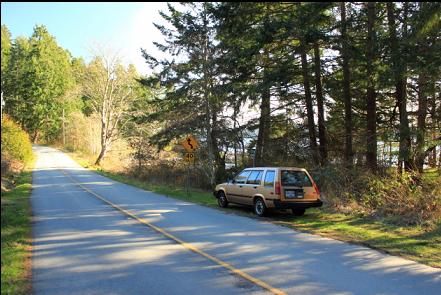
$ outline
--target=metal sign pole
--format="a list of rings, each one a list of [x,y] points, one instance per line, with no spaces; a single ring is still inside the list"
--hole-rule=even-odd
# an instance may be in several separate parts
[[[187,195],[188,198],[191,196],[189,188],[190,186],[190,164],[191,166],[190,162],[188,166],[187,164],[187,179],[186,183],[187,183],[186,187]]]

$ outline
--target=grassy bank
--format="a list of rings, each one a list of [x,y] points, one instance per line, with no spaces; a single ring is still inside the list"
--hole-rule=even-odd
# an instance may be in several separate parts
[[[27,168],[16,179],[16,186],[9,191],[1,194],[1,294],[29,294],[31,290],[31,264],[30,260],[31,246],[31,209],[29,197],[31,192],[32,176],[31,169]]]
[[[341,214],[333,212],[328,208],[308,210],[304,217],[298,218],[290,217],[289,215],[279,216],[274,220],[275,223],[291,227],[295,229],[314,233],[340,240],[363,245],[388,253],[399,256],[435,267],[441,268],[441,223],[431,227],[407,226],[398,226],[388,223],[388,219],[380,220],[376,220],[370,217]]]
[[[386,219],[376,219],[359,215],[335,213],[331,208],[325,207],[318,209],[308,209],[304,217],[295,217],[285,212],[272,212],[265,220],[298,230],[312,233],[344,241],[363,245],[435,267],[441,268],[441,223],[435,224],[430,227],[410,226],[397,226],[391,223]],[[208,206],[218,208],[216,200],[210,192],[193,189],[188,194],[185,188],[177,188],[147,183],[124,174],[105,171],[91,164],[84,158],[76,154],[70,153],[72,157],[83,166],[91,169],[105,176],[118,181],[175,198]],[[227,209],[221,209],[230,212],[255,218],[250,208],[234,205]]]

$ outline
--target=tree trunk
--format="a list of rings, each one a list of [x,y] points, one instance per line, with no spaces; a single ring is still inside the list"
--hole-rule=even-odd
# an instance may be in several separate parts
[[[289,160],[289,126],[290,128],[289,116],[287,110],[285,111],[286,121],[285,129],[284,144],[284,151],[283,160],[286,162],[290,161]]]
[[[241,131],[241,142],[240,140],[241,146],[242,155],[241,160],[241,166],[244,167],[246,166],[245,159],[245,153],[246,155],[245,146],[244,137]]]
[[[235,133],[236,134],[237,134],[236,130],[237,126],[237,121],[238,105],[236,101],[234,105],[233,122],[233,129]],[[237,166],[237,138],[238,137],[234,136],[234,162],[236,168]]]
[[[208,151],[208,158],[210,179],[210,183],[213,189],[216,184],[216,181],[218,169],[219,161],[218,162],[219,152],[216,140],[213,142],[216,138],[215,133],[216,133],[215,126],[216,125],[215,108],[212,95],[212,87],[211,83],[212,75],[209,69],[209,61],[211,57],[211,54],[209,46],[209,37],[207,33],[204,37],[203,51],[204,61],[203,67],[204,79],[204,84],[203,86],[206,111],[206,117],[205,115],[206,123],[206,134]],[[208,32],[208,13],[206,4],[204,4],[204,9],[203,20],[205,32]]]
[[[214,110],[210,113],[212,113],[212,122],[211,135],[210,133],[211,139],[211,143],[212,147],[211,148],[216,165],[215,178],[215,183],[218,183],[225,180],[225,157],[221,157],[219,147],[218,139],[217,114],[216,110]]]
[[[434,123],[438,120],[436,119],[437,115],[436,104],[437,99],[436,96],[436,86],[434,81],[431,86],[431,90],[432,96],[431,94],[430,106],[431,104],[430,110],[432,129],[432,137],[430,138],[435,139],[436,137],[436,132],[434,127],[436,123]],[[432,168],[436,168],[437,164],[437,149],[435,148],[431,153],[429,156],[429,166]]]
[[[437,158],[437,150],[436,148],[430,153],[429,157],[428,162],[429,167],[432,168],[436,168]]]
[[[420,56],[426,58],[421,59],[420,70],[418,81],[418,102],[417,125],[417,135],[415,163],[415,167],[419,173],[423,173],[424,165],[424,161],[426,157],[432,153],[426,154],[425,148],[426,132],[426,120],[428,112],[428,100],[429,92],[433,92],[432,91],[431,87],[435,85],[432,83],[430,75],[427,71],[427,67],[429,66],[426,61],[427,57],[427,52],[429,51],[428,44],[426,38],[421,38],[419,43],[420,47]],[[420,4],[420,10],[425,10],[425,3],[421,2]],[[436,147],[435,150],[436,153]]]
[[[390,140],[389,145],[389,166],[392,166],[393,161],[392,148],[392,143]]]
[[[266,163],[268,155],[268,149],[270,129],[270,89],[266,87],[262,92],[261,97],[260,113],[259,124],[259,129],[257,141],[256,146],[256,152],[255,157],[256,161],[255,166],[262,166]]]
[[[347,33],[346,6],[346,2],[341,2],[341,28],[342,50],[342,56],[343,78],[343,92],[345,112],[345,150],[344,154],[345,164],[350,168],[353,164],[353,159],[352,136],[352,104],[350,92],[350,78],[349,61]]]
[[[321,79],[321,70],[320,49],[317,40],[314,44],[315,69],[315,74],[316,94],[318,110],[318,120],[319,138],[320,144],[319,148],[320,154],[320,161],[322,165],[326,164],[327,160],[327,141],[325,125],[323,97],[323,93]]]
[[[441,149],[440,147],[439,157],[438,166],[438,171],[439,169],[438,173],[441,174]]]
[[[103,159],[107,152],[108,147],[107,132],[107,124],[104,118],[105,117],[102,113],[101,130],[101,150],[99,155],[95,162],[95,165],[100,165],[102,159]]]
[[[39,132],[37,129],[33,134],[32,139],[32,141],[35,145],[38,141],[39,137]]]
[[[301,59],[303,79],[303,82],[305,94],[305,98],[307,113],[308,127],[310,143],[310,147],[313,157],[314,162],[318,164],[318,156],[317,149],[316,134],[314,120],[314,113],[312,99],[311,95],[309,78],[308,71],[307,57],[306,50],[304,45],[302,45]]]
[[[404,168],[407,172],[412,170],[410,155],[411,141],[408,116],[407,111],[406,85],[405,62],[401,57],[401,53],[397,37],[397,33],[395,19],[395,12],[394,3],[390,2],[387,2],[387,14],[389,30],[390,43],[395,85],[395,95],[399,110],[400,130],[399,161],[404,162]],[[398,168],[399,173],[403,172],[400,164]]]
[[[100,165],[101,162],[105,155],[106,155],[107,151],[107,145],[102,145],[100,153],[98,157],[95,162],[95,165]]]
[[[417,126],[417,148],[415,160],[415,167],[421,174],[423,171],[424,162],[425,156],[425,149],[424,151],[426,132],[426,128],[427,106],[427,75],[423,69],[420,75],[419,74],[418,85],[419,89],[418,94],[418,103]]]
[[[366,157],[367,165],[373,173],[377,168],[377,145],[376,122],[376,100],[375,83],[373,67],[375,60],[375,55],[374,51],[375,43],[375,34],[374,30],[375,20],[375,2],[367,2],[368,20],[368,32],[366,52],[367,60],[367,80],[368,82],[366,99],[367,115],[367,125],[366,136],[367,140],[366,153]]]

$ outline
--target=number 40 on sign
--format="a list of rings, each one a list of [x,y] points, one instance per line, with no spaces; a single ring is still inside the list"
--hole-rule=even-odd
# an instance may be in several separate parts
[[[184,157],[184,160],[189,163],[194,163],[195,159],[195,157],[194,153],[186,153]]]

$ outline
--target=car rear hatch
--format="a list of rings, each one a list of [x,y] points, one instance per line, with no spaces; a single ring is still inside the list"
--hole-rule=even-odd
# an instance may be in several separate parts
[[[286,170],[281,170],[281,200],[288,202],[298,202],[315,201],[318,199],[318,195],[313,185],[313,181],[305,170],[288,170],[284,169]]]

